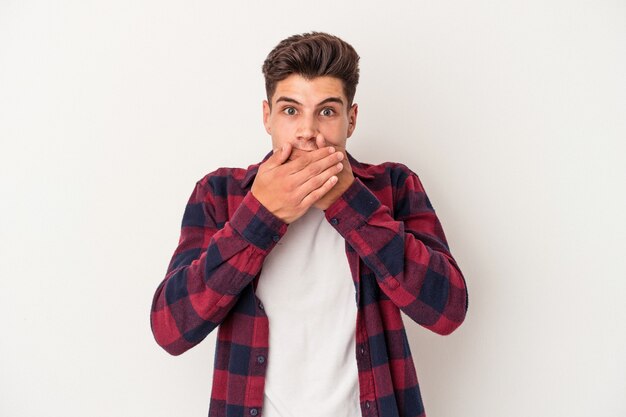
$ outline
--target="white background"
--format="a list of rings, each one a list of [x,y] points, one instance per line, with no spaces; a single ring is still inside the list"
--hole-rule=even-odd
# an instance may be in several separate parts
[[[626,416],[626,264],[625,257],[626,5],[623,1],[412,1],[392,3],[319,1],[313,2],[107,1],[0,1],[0,416],[206,416],[209,402],[215,334],[182,356],[172,358],[155,344],[149,326],[150,303],[177,243],[184,206],[196,180],[220,166],[245,166],[259,161],[271,147],[260,120],[264,90],[260,64],[279,39],[314,29],[334,33],[352,43],[361,56],[361,80],[356,99],[360,106],[358,127],[347,148],[360,160],[376,163],[388,160],[403,162],[419,174],[443,224],[453,253],[468,281],[470,302],[467,320],[452,336],[437,336],[405,318],[428,417]]]

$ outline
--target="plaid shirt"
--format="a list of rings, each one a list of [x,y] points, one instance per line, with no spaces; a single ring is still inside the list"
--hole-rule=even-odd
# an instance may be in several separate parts
[[[442,228],[417,175],[400,163],[373,165],[360,163],[348,154],[355,180],[345,193],[325,211],[325,217],[345,240],[346,253],[356,292],[357,313],[355,358],[357,362],[362,416],[395,417],[425,416],[417,377],[400,311],[422,326],[442,335],[449,334],[463,322],[468,307],[468,296],[464,278],[450,252]],[[157,289],[152,303],[151,324],[156,342],[172,355],[181,354],[201,341],[218,326],[212,390],[208,417],[261,417],[269,344],[269,323],[261,300],[254,294],[264,259],[286,232],[288,225],[273,215],[249,192],[259,164],[247,168],[221,168],[198,181],[185,209],[180,239],[167,270],[166,276]]]

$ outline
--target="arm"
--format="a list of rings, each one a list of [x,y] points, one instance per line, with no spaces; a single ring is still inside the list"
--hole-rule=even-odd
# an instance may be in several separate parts
[[[212,180],[224,181],[224,175],[207,176],[198,183],[188,202],[183,219],[179,244],[167,269],[166,277],[157,289],[152,303],[151,324],[156,341],[169,353],[177,355],[196,345],[223,321],[236,303],[242,291],[258,274],[267,255],[287,230],[287,224],[301,216],[313,204],[337,183],[335,174],[341,170],[336,165],[344,156],[328,147],[311,152],[296,161],[287,161],[292,151],[290,144],[275,150],[259,167],[250,191],[245,196],[230,219],[225,218],[226,204],[224,200],[237,199],[237,195],[227,195],[230,184],[220,184],[217,196],[211,186]]]
[[[394,168],[394,218],[389,207],[384,205],[358,178],[343,195],[326,210],[326,216],[342,236],[355,250],[363,261],[374,273],[381,289],[401,310],[417,323],[439,334],[446,335],[456,329],[464,320],[468,304],[467,290],[464,278],[449,250],[443,230],[418,177],[404,166]]]
[[[217,224],[215,199],[210,184],[206,178],[198,182],[188,201],[183,218],[179,243],[168,266],[166,276],[156,290],[152,304],[151,325],[154,336],[158,344],[171,354],[176,355],[181,354],[201,341],[223,321],[238,299],[241,292],[257,275],[266,256],[286,231],[287,225],[268,212],[251,193],[247,193],[231,218],[222,225]]]

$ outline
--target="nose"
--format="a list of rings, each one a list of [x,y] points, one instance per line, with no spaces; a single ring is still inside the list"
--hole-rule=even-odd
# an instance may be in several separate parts
[[[301,118],[296,133],[296,137],[298,141],[304,146],[310,147],[315,145],[316,138],[319,133],[316,117],[312,115],[308,115]]]

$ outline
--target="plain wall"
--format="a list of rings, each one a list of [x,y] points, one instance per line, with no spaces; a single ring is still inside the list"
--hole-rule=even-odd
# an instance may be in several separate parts
[[[361,56],[361,79],[356,99],[361,108],[356,132],[348,142],[348,150],[363,162],[399,161],[418,172],[444,227],[451,249],[466,277],[470,291],[467,321],[451,336],[438,336],[405,318],[427,413],[431,417],[626,416],[626,244],[625,200],[626,78],[626,4],[622,1],[459,1],[351,2],[69,1],[3,1],[0,9],[0,416],[206,416],[211,386],[215,333],[180,357],[171,357],[154,343],[149,324],[150,302],[177,244],[184,207],[196,181],[219,166],[245,166],[259,161],[270,149],[270,139],[262,128],[261,105],[265,93],[260,68],[267,53],[285,36],[312,30],[329,31],[352,43]]]

